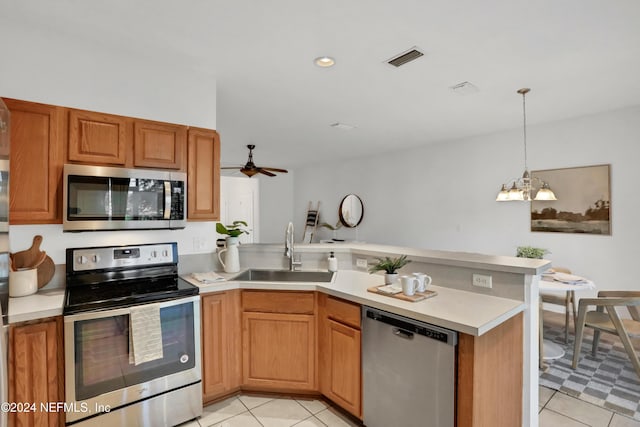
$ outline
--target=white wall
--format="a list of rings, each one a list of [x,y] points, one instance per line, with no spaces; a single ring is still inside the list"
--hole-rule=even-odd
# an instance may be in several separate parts
[[[216,129],[216,81],[210,74],[168,61],[161,63],[141,55],[132,56],[122,51],[113,51],[100,44],[76,38],[70,38],[41,28],[6,25],[0,26],[0,39],[3,43],[0,71],[0,96],[148,119]],[[74,233],[62,233],[62,225],[32,226],[10,226],[11,251],[27,249],[36,233],[44,236],[42,248],[58,263],[64,263],[64,248],[116,244],[178,241],[180,254],[214,252],[216,236],[214,222],[190,222],[184,230]]]
[[[528,127],[529,168],[533,170],[602,164],[611,164],[611,182],[612,236],[530,232],[529,217],[530,204],[526,202],[497,203],[495,197],[502,183],[521,174],[524,161],[521,129],[345,161],[302,168],[295,171],[294,200],[294,218],[303,218],[308,200],[322,200],[321,214],[330,222],[337,218],[335,211],[342,197],[348,193],[358,194],[363,200],[365,208],[364,219],[356,237],[353,230],[340,229],[339,237],[377,243],[404,245],[414,247],[512,255],[518,245],[530,245],[546,248],[551,251],[547,258],[595,281],[599,289],[639,289],[634,266],[638,254],[637,243],[640,239],[640,229],[637,219],[640,203],[636,188],[640,178],[638,163],[640,156],[640,106],[628,109],[542,125]],[[323,236],[330,237],[330,232],[323,231]]]
[[[301,239],[304,228],[304,216],[291,216],[294,211],[293,204],[294,173],[290,172],[287,174],[279,174],[275,177],[267,177],[260,176],[260,239],[257,243],[284,243],[284,237],[287,225],[290,221],[294,222],[296,237],[297,242]],[[304,203],[306,213],[307,200]]]
[[[0,96],[115,114],[216,129],[216,79],[203,71],[191,69],[183,64],[173,62],[169,59],[159,63],[158,59],[146,58],[143,53],[134,55],[118,50],[113,50],[94,41],[68,37],[43,28],[5,25],[0,26],[0,38],[3,42],[0,71]]]

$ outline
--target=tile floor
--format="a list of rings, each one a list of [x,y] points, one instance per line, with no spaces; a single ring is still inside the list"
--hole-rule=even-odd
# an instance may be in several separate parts
[[[285,398],[271,396],[239,395],[205,407],[203,414],[198,420],[183,424],[179,427],[351,427],[358,425],[321,400]],[[540,387],[540,402],[539,427],[640,427],[640,422],[545,387]]]
[[[594,427],[640,427],[640,421],[635,420],[620,415],[603,408],[578,399],[557,391],[541,386],[539,389],[539,427],[583,427],[587,426]]]
[[[292,426],[301,427],[354,427],[358,425],[354,423],[322,400],[270,396],[250,395],[242,394],[213,404],[204,408],[203,415],[195,421],[188,422],[180,425],[180,427],[288,427]]]

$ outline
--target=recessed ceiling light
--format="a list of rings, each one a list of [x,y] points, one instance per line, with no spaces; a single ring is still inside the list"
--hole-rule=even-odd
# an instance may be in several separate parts
[[[323,56],[316,58],[314,61],[315,65],[319,66],[324,68],[331,67],[335,64],[335,60],[331,57],[327,56]]]

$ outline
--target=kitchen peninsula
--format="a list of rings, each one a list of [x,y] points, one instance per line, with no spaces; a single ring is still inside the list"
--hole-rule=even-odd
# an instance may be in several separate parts
[[[332,365],[325,355],[335,351],[333,335],[345,346],[341,357],[360,357],[360,306],[364,305],[458,332],[456,396],[456,426],[528,426],[537,424],[537,311],[537,289],[538,275],[549,267],[549,261],[365,244],[312,244],[296,246],[296,250],[301,256],[303,270],[326,270],[326,259],[330,250],[338,257],[339,270],[329,283],[242,282],[230,280],[203,285],[191,278],[190,271],[181,271],[184,278],[199,286],[202,299],[203,349],[203,388],[205,401],[214,401],[239,389],[314,394],[322,393],[344,409],[361,418],[360,383],[360,365]],[[436,297],[414,303],[368,292],[367,288],[383,284],[382,276],[369,274],[358,266],[376,257],[406,253],[411,261],[400,273],[425,272],[434,279],[430,288],[438,293]],[[287,357],[288,375],[277,372],[267,381],[264,374],[271,375],[267,361],[252,357],[251,348],[269,349],[269,330],[275,325],[295,334],[297,348],[283,350]],[[283,245],[258,245],[240,246],[241,268],[284,269],[287,259],[283,257]],[[31,314],[24,312],[26,299],[39,297],[35,295],[10,303],[9,316],[21,320],[49,316],[59,307],[32,306]],[[491,276],[491,289],[472,286],[473,273]],[[333,384],[329,373],[341,378],[353,375],[345,384]],[[198,272],[217,268],[212,256],[207,265],[200,265]],[[195,259],[185,259],[184,265],[199,266]],[[11,311],[19,306],[22,311],[19,315]],[[47,299],[37,301],[60,301],[56,298]],[[236,274],[222,274],[231,279]]]

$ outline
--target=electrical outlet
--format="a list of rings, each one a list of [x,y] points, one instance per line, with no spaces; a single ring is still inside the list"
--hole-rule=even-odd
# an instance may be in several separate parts
[[[367,269],[368,267],[368,263],[367,259],[357,258],[356,261],[356,267],[362,269]]]
[[[475,286],[486,288],[492,288],[492,276],[488,275],[473,274],[472,279],[472,284]]]
[[[197,237],[193,237],[193,250],[196,251],[204,250],[206,245],[206,241],[205,237],[199,236],[195,236]]]

